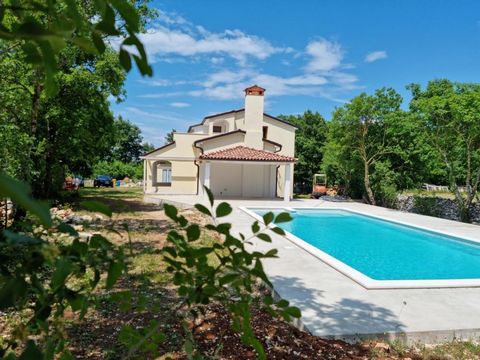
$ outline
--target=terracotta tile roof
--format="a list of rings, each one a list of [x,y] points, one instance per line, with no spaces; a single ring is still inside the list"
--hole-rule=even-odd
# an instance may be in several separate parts
[[[246,88],[245,91],[250,90],[259,90],[263,91],[267,90],[263,88],[255,84],[256,85],[251,86]]]
[[[231,148],[205,153],[200,156],[200,159],[205,160],[222,160],[245,161],[257,161],[280,162],[294,162],[297,160],[295,158],[274,153],[263,150],[254,149],[249,147],[241,146],[236,146]]]

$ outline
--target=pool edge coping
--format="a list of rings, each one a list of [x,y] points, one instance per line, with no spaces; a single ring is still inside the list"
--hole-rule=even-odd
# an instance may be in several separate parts
[[[289,232],[285,230],[285,238],[311,255],[315,257],[360,285],[369,290],[406,289],[424,289],[447,288],[467,288],[480,287],[480,279],[458,279],[436,280],[376,280],[371,278],[323,251],[309,244],[305,241]],[[330,210],[339,210],[373,218],[422,230],[475,243],[480,245],[480,240],[458,235],[443,231],[434,229],[428,227],[413,225],[409,223],[376,215],[367,214],[357,210],[348,209],[336,206],[327,208],[309,207],[302,207],[297,209],[304,210],[315,210],[319,211]],[[246,213],[258,221],[264,223],[263,218],[249,209],[277,209],[291,211],[296,211],[295,207],[287,206],[239,206],[238,208]]]

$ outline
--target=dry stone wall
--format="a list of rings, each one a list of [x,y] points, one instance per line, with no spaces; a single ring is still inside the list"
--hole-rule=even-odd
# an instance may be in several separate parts
[[[397,199],[397,206],[398,210],[408,212],[438,217],[458,221],[460,220],[458,206],[453,199],[449,199],[434,197],[403,195],[399,195]],[[480,202],[475,202],[470,209],[470,217],[473,223],[480,224]]]

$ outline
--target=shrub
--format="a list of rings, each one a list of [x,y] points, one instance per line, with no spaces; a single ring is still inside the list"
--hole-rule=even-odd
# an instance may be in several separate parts
[[[374,172],[371,177],[372,186],[372,190],[374,193],[375,199],[378,205],[390,208],[397,208],[397,189],[395,184],[396,176],[395,172],[391,170],[391,166],[389,162],[377,162],[375,165]]]
[[[123,179],[126,177],[133,179],[141,179],[143,176],[143,163],[125,163],[115,160],[111,162],[103,161],[96,163],[93,168],[93,172],[94,176],[103,175],[109,175],[116,179]]]
[[[419,214],[436,217],[440,217],[440,209],[438,205],[436,197],[430,197],[426,196],[414,195],[414,211]]]

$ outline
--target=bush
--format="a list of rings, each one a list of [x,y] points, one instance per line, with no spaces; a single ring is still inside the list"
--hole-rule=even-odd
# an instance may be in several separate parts
[[[371,177],[372,186],[372,190],[374,193],[375,199],[378,205],[390,208],[397,208],[397,189],[395,184],[396,176],[395,172],[391,168],[391,164],[388,162],[379,162],[375,164],[375,170]]]
[[[416,213],[429,216],[438,217],[440,216],[440,210],[438,206],[437,205],[437,199],[434,197],[428,197],[424,196],[414,195],[414,209]]]
[[[379,205],[389,208],[396,209],[398,204],[397,201],[397,190],[395,186],[387,184],[388,185],[381,186],[379,192],[375,194],[375,196]]]
[[[126,177],[133,179],[141,179],[143,176],[143,163],[124,163],[117,160],[111,161],[113,162],[101,161],[94,165],[93,170],[93,176],[104,175],[109,175],[116,179],[123,179]]]

